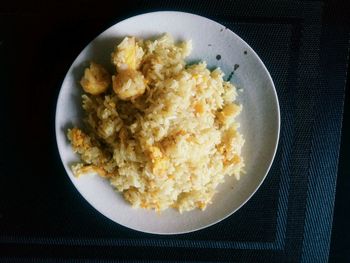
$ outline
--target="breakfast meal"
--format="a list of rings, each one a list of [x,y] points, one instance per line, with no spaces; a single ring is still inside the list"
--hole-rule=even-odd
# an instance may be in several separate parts
[[[75,176],[93,173],[108,179],[111,185],[135,208],[153,209],[158,212],[171,208],[177,209],[180,213],[198,208],[204,210],[212,201],[218,185],[224,182],[225,176],[234,175],[238,181],[243,173],[244,163],[241,153],[244,142],[242,134],[238,131],[239,125],[237,118],[243,106],[237,103],[237,91],[234,85],[223,79],[224,73],[218,68],[209,71],[205,62],[187,64],[185,59],[191,53],[192,47],[191,41],[176,43],[168,33],[154,40],[145,40],[134,37],[126,37],[116,46],[111,55],[111,59],[114,69],[112,74],[102,65],[92,61],[79,82],[83,90],[82,107],[85,113],[84,128],[72,127],[67,134],[74,151],[80,155],[81,161],[71,166]]]

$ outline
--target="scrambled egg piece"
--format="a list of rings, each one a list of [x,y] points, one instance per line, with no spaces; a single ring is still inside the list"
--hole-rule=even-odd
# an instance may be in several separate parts
[[[143,50],[138,44],[135,40],[135,37],[127,37],[123,39],[123,40],[116,48],[114,52],[112,54],[112,63],[115,65],[118,72],[128,69],[134,70],[138,69],[141,63],[142,58],[144,54]]]
[[[152,172],[156,175],[160,176],[161,175],[167,170],[168,166],[168,157],[164,156],[160,149],[159,148],[155,146],[151,146],[148,151],[149,151],[149,156],[153,165],[152,170]]]
[[[104,67],[99,64],[92,62],[91,61],[90,67],[85,69],[84,75],[80,82],[80,83],[84,90],[86,92],[93,95],[98,95],[106,91],[111,82],[111,78],[109,73],[108,72]]]
[[[239,105],[231,103],[224,106],[221,112],[218,112],[217,117],[220,122],[221,123],[225,125],[229,125],[233,123],[236,116],[239,115],[242,109],[243,108]]]
[[[202,102],[198,102],[194,104],[194,109],[197,114],[201,114],[205,112],[205,107]]]
[[[120,99],[125,100],[129,100],[134,99],[140,96],[145,92],[146,88],[145,80],[144,77],[141,72],[134,70],[128,69],[120,72],[115,76],[112,77],[113,85],[113,89]]]

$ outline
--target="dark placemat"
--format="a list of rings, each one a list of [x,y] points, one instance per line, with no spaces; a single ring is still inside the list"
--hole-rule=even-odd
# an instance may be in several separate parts
[[[91,259],[212,260],[221,260],[245,262],[326,262],[328,258],[332,223],[347,63],[349,43],[349,27],[337,27],[342,18],[333,19],[331,15],[333,4],[316,1],[263,1],[222,1],[218,3],[206,1],[132,1],[127,7],[116,4],[79,2],[74,3],[51,5],[27,4],[19,8],[8,6],[0,15],[1,42],[0,46],[1,68],[5,84],[1,98],[1,116],[4,120],[0,161],[0,259],[31,259],[35,262],[41,259]],[[112,222],[93,209],[76,191],[66,175],[59,158],[54,137],[54,113],[57,96],[63,77],[77,54],[94,37],[112,24],[132,15],[155,10],[175,10],[191,12],[211,18],[223,24],[246,40],[259,55],[269,70],[275,83],[281,106],[281,135],[277,155],[266,181],[250,201],[234,215],[214,226],[194,233],[172,236],[158,236],[133,231]]]

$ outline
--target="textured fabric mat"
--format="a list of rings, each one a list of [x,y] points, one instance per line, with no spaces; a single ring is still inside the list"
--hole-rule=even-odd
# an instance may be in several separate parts
[[[0,166],[0,261],[18,260],[38,262],[60,258],[67,263],[74,259],[89,260],[99,259],[152,260],[221,260],[243,262],[328,262],[335,192],[349,42],[349,35],[345,28],[337,28],[327,21],[327,5],[319,1],[224,1],[217,3],[209,1],[133,1],[126,7],[110,4],[103,7],[96,4],[85,6],[81,3],[72,4],[68,10],[64,6],[46,7],[24,6],[15,16],[4,12],[0,16],[2,38],[0,42],[1,69],[6,87],[0,103],[6,126],[1,132],[1,137],[6,139],[1,147]],[[225,25],[245,40],[259,55],[270,72],[275,83],[281,107],[281,135],[277,155],[265,182],[249,202],[231,217],[211,227],[194,233],[171,236],[160,236],[140,233],[111,222],[96,211],[79,195],[65,173],[57,152],[53,127],[55,103],[63,77],[77,54],[94,37],[112,24],[132,15],[155,10],[175,10],[191,12],[211,18]]]

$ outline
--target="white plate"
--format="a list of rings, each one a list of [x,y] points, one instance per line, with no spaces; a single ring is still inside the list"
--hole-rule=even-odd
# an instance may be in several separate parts
[[[232,214],[245,204],[261,185],[272,163],[278,143],[280,124],[280,117],[278,100],[272,79],[264,64],[250,46],[234,33],[222,25],[206,18],[188,13],[176,12],[154,12],[133,17],[120,22],[106,30],[91,42],[77,57],[70,68],[63,82],[57,102],[55,126],[57,143],[60,155],[66,171],[74,185],[85,199],[97,210],[110,219],[124,226],[140,231],[159,234],[174,234],[190,232],[210,226],[222,220]],[[83,74],[83,70],[91,60],[106,65],[110,65],[110,54],[115,44],[127,35],[133,35],[138,37],[145,38],[157,36],[166,32],[172,34],[176,40],[193,40],[193,52],[189,59],[193,61],[205,60],[210,67],[220,66],[227,76],[232,72],[235,64],[239,65],[233,76],[232,81],[245,90],[239,95],[239,100],[244,106],[240,119],[241,125],[240,129],[246,140],[243,153],[246,164],[246,174],[237,182],[234,177],[227,177],[226,182],[218,187],[218,193],[214,196],[213,204],[208,206],[204,212],[197,210],[181,214],[171,208],[159,215],[153,211],[148,211],[141,209],[134,209],[124,201],[120,193],[115,192],[107,181],[97,175],[85,176],[76,179],[71,172],[70,165],[80,159],[74,154],[66,137],[67,128],[80,124],[82,119],[81,102],[81,89],[78,82]],[[216,55],[221,55],[221,59],[217,60]]]

